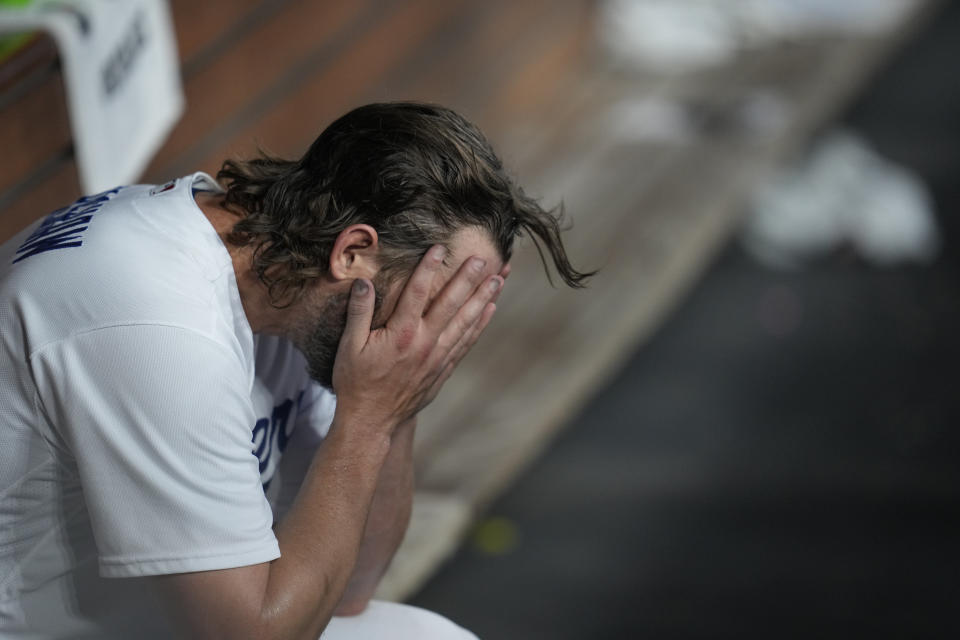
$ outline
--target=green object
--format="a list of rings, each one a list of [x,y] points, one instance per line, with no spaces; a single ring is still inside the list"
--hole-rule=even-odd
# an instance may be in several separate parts
[[[13,54],[30,40],[31,33],[16,33],[12,35],[0,36],[0,63]],[[0,8],[15,7],[24,7],[33,2],[33,0],[0,0]]]
[[[513,521],[504,517],[488,517],[476,526],[471,536],[471,543],[475,550],[486,555],[497,556],[505,555],[515,550],[519,544],[520,539],[519,530]]]
[[[7,58],[11,56],[18,50],[27,44],[33,37],[34,33],[22,33],[4,36],[0,36],[0,64]],[[1,3],[9,0],[0,0]]]
[[[33,34],[30,33],[17,34],[0,36],[0,64],[5,59],[14,53],[28,42]],[[31,4],[34,0],[0,0],[0,8],[4,8],[23,7]]]

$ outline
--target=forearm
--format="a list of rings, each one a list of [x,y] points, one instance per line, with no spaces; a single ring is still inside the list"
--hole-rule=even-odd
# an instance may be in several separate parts
[[[389,441],[358,434],[347,424],[337,424],[336,419],[329,436],[317,453],[293,506],[275,529],[282,556],[270,564],[270,572],[261,609],[262,618],[272,632],[268,637],[295,637],[316,638],[327,624],[342,596],[355,566],[381,470],[388,456]]]
[[[355,565],[380,471],[389,453],[391,424],[373,425],[339,409],[327,438],[317,451],[291,508],[274,529],[282,556],[272,562],[220,570],[158,576],[155,581],[172,615],[183,623],[183,636],[195,638],[304,638],[315,640],[327,624],[342,596]]]
[[[354,571],[335,614],[347,616],[361,613],[366,607],[402,541],[410,519],[414,486],[413,457],[413,446],[416,417],[397,427],[391,440],[390,451],[384,464],[381,468]]]

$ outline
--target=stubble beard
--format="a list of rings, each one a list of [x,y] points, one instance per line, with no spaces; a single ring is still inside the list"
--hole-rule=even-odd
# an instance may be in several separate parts
[[[304,356],[307,364],[307,370],[310,377],[326,389],[334,392],[333,377],[335,363],[340,341],[346,325],[347,307],[350,297],[350,293],[338,293],[327,296],[324,300],[315,303],[317,310],[310,316],[316,320],[294,336],[294,343]],[[383,299],[380,283],[374,278],[375,301],[373,330],[383,325],[380,321],[379,314]]]

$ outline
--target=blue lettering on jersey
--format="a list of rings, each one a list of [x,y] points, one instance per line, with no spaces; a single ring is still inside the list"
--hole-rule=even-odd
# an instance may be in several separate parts
[[[305,392],[301,391],[298,395],[296,401],[289,399],[274,407],[271,416],[258,419],[254,426],[252,434],[253,452],[259,460],[259,471],[263,474],[269,467],[274,451],[282,455],[293,429],[292,424],[297,413],[293,411],[294,405],[299,409]],[[264,478],[264,489],[269,485],[270,478]]]
[[[70,247],[78,247],[82,245],[82,236],[93,216],[121,187],[117,187],[94,195],[83,197],[68,207],[62,208],[50,214],[24,242],[17,250],[17,257],[12,261],[15,263],[43,252]]]
[[[136,15],[133,21],[115,49],[111,52],[101,72],[103,86],[106,96],[112,96],[124,83],[130,76],[135,63],[142,55],[148,40],[147,35],[148,31],[144,25],[145,19],[142,12]]]

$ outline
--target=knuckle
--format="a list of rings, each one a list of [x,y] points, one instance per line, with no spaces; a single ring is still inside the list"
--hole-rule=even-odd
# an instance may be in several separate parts
[[[418,301],[426,299],[428,295],[429,289],[425,283],[411,280],[409,283],[407,291],[408,296],[414,300]]]
[[[450,351],[455,348],[459,341],[455,336],[444,335],[439,338],[437,342],[437,346],[442,352],[446,353]]]
[[[466,323],[471,326],[475,324],[479,318],[485,306],[485,301],[482,299],[478,299],[474,298],[465,307],[465,313],[467,317]]]
[[[395,343],[398,350],[402,351],[406,351],[411,348],[415,341],[417,336],[416,328],[410,325],[404,325],[397,330]]]
[[[429,343],[420,345],[416,352],[416,354],[421,361],[427,360],[430,356],[433,350],[433,345]]]
[[[360,316],[364,315],[366,310],[364,304],[357,302],[351,302],[348,306],[348,314],[352,316]]]
[[[412,354],[418,362],[422,363],[428,360],[434,351],[437,343],[437,339],[428,339],[419,341],[412,350]]]
[[[473,257],[468,260],[468,272],[475,278],[481,275],[482,271],[486,264],[486,261],[480,258]]]

